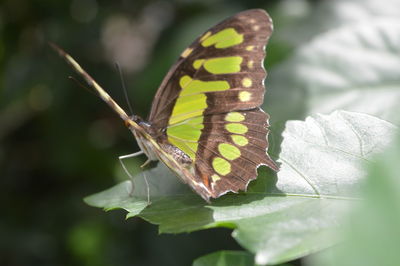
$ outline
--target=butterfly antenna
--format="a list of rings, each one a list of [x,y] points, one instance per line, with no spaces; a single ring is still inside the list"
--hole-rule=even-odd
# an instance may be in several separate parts
[[[84,69],[68,54],[54,43],[49,42],[49,44],[61,57],[65,59],[68,64],[84,79],[89,87],[93,88],[99,97],[105,102],[125,121],[125,125],[129,127],[133,127],[135,129],[141,128],[133,121],[130,118],[126,113],[111,97]]]
[[[133,114],[133,110],[129,100],[125,83],[122,70],[119,64],[117,63],[115,63],[115,67],[116,67],[119,73],[120,78],[126,102],[130,111],[131,116]]]

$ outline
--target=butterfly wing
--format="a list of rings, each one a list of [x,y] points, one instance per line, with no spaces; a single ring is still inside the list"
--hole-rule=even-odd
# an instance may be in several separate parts
[[[164,128],[171,123],[168,122],[180,113],[173,111],[182,90],[182,85],[191,85],[206,86],[203,90],[199,89],[196,93],[215,92],[212,98],[208,98],[210,105],[200,107],[208,113],[218,113],[225,112],[235,109],[248,109],[258,107],[262,102],[265,89],[263,84],[266,74],[263,65],[265,54],[265,46],[272,32],[272,20],[264,10],[256,9],[242,12],[221,22],[196,39],[181,55],[179,59],[171,69],[164,79],[154,98],[149,119],[157,128]],[[242,91],[242,99],[249,98],[249,94],[243,92],[247,90],[252,93],[253,97],[246,101],[237,101],[239,94]],[[220,81],[201,85],[199,81]],[[184,119],[188,116],[175,117],[175,121]],[[194,112],[193,116],[197,116],[199,112]],[[197,80],[194,85],[190,80]],[[224,90],[227,86],[228,82],[229,90]]]
[[[276,170],[278,169],[267,154],[268,115],[259,108],[263,101],[265,89],[264,82],[266,75],[263,65],[265,54],[265,46],[272,32],[272,22],[266,11],[255,9],[236,14],[210,29],[194,41],[183,53],[164,79],[153,101],[149,122],[169,143],[177,147],[191,158],[193,163],[191,174],[180,174],[181,178],[204,198],[217,197],[229,191],[236,191],[246,189],[248,183],[257,176],[256,168],[264,164]]]

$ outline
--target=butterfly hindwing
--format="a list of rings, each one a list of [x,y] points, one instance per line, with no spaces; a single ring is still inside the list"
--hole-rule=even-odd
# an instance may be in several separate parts
[[[203,163],[196,163],[195,167],[197,176],[203,176],[203,182],[212,190],[212,197],[217,197],[230,191],[237,192],[245,189],[250,181],[256,178],[257,174],[257,168],[261,165],[267,165],[273,169],[277,170],[274,162],[265,154],[269,143],[265,140],[268,133],[268,115],[258,108],[242,111],[235,111],[227,113],[214,115],[205,115],[204,120],[204,129],[199,141],[199,148],[197,152],[197,160]]]
[[[249,182],[257,177],[257,166],[266,165],[276,170],[276,166],[267,154],[268,115],[259,108],[263,101],[265,89],[264,82],[266,75],[263,65],[265,54],[265,46],[272,32],[272,21],[265,11],[256,9],[245,11],[227,19],[207,31],[193,42],[181,55],[178,61],[171,69],[160,86],[152,105],[149,121],[159,137],[158,141],[170,143],[191,158],[192,164],[179,167],[174,171],[199,194],[207,200],[211,197],[215,198],[229,191],[245,190]],[[165,160],[174,160],[172,155]]]

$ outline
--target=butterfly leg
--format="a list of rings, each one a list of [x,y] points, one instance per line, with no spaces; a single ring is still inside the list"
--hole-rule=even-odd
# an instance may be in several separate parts
[[[128,170],[123,162],[124,159],[132,158],[140,155],[143,154],[143,151],[140,151],[138,152],[126,155],[120,156],[118,157],[122,167],[123,167],[124,170],[131,180],[133,180],[133,178],[129,171]]]
[[[147,188],[148,204],[150,204],[150,190],[148,182],[144,171],[142,172],[144,177],[144,178]],[[139,167],[143,168],[148,165],[151,161],[152,160],[148,159]]]
[[[129,194],[133,193],[134,189],[133,177],[127,168],[123,161],[125,159],[132,158],[143,154],[144,152],[142,151],[141,151],[127,155],[119,156],[119,160],[125,172],[129,177],[131,181],[132,186],[131,193]],[[145,172],[141,172],[143,173],[144,180],[146,184],[147,190],[147,202],[150,206],[150,189],[149,185]],[[147,160],[141,167],[145,166],[151,160]]]
[[[144,162],[146,163],[144,163],[139,167],[143,168],[148,165],[151,161],[152,160],[148,159]]]
[[[126,166],[123,161],[125,159],[132,158],[143,154],[143,151],[138,151],[138,152],[126,155],[121,156],[117,157],[119,158],[119,161],[126,174],[127,174],[131,181],[132,187],[130,194],[132,194],[134,190],[133,176],[131,174],[128,170]],[[146,184],[147,186],[147,182],[146,180]]]
[[[144,171],[142,172],[143,174],[144,180],[146,184],[147,190],[147,204],[149,205],[151,204],[150,199],[150,190],[149,183],[148,183],[146,175]]]

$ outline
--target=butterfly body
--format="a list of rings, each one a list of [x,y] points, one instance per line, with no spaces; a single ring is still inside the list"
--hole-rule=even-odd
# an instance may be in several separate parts
[[[150,123],[145,121],[141,117],[134,115],[130,117],[130,121],[126,124],[131,131],[137,141],[140,148],[144,153],[150,161],[155,161],[160,160],[157,155],[157,151],[162,150],[171,155],[177,161],[182,164],[189,164],[193,162],[185,153],[176,147],[168,143],[167,137],[161,130],[157,131],[155,129]],[[134,122],[135,126],[131,126]]]
[[[177,176],[204,199],[216,198],[227,193],[246,189],[249,182],[257,177],[257,168],[263,164],[274,170],[279,170],[267,153],[268,145],[268,115],[260,108],[265,92],[264,81],[266,74],[263,64],[265,53],[265,47],[272,32],[272,20],[264,10],[254,9],[241,12],[223,21],[210,29],[196,39],[188,48],[183,51],[178,60],[171,68],[161,84],[153,101],[149,117],[146,121],[137,116],[128,116],[125,112],[70,56],[58,48],[56,48],[98,93],[101,98],[122,118],[135,137],[140,147],[150,160],[159,160],[166,164]]]
[[[195,165],[190,157],[180,149],[169,143],[165,134],[160,133],[160,131],[156,131],[149,122],[144,121],[139,117],[135,115],[130,117],[126,122],[127,127],[129,128],[137,141],[138,145],[150,161],[161,161],[169,167],[184,183],[188,183],[195,191],[205,199],[208,200],[211,191],[201,182],[194,182],[195,178]]]

